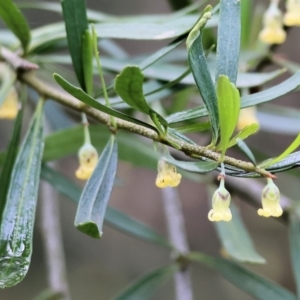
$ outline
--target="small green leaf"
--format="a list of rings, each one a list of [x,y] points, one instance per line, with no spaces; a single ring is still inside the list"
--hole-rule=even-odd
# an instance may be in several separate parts
[[[107,204],[109,200],[112,189],[117,167],[118,156],[117,143],[115,138],[113,135],[102,153],[97,165],[92,175],[86,184],[80,199],[75,220],[75,226],[81,231],[94,238],[101,238],[102,234],[103,234],[102,229],[104,218],[106,211]]]
[[[191,69],[196,83],[199,91],[204,102],[209,116],[213,133],[213,143],[215,144],[218,138],[219,132],[219,124],[218,109],[217,98],[214,85],[209,71],[207,62],[205,57],[205,53],[202,44],[202,39],[204,28],[207,22],[211,16],[211,6],[208,6],[204,11],[203,15],[198,22],[190,32],[186,42],[188,51],[188,56]]]
[[[83,36],[82,44],[82,48],[83,54],[82,53],[83,65],[83,70],[85,83],[86,93],[92,96],[93,94],[93,43],[92,36],[89,30],[86,30]]]
[[[296,138],[284,152],[277,157],[275,158],[269,159],[265,161],[260,164],[259,165],[260,168],[266,168],[279,162],[285,158],[299,147],[300,143],[300,134],[298,134],[298,136]]]
[[[205,265],[219,272],[222,276],[233,284],[238,288],[244,291],[256,299],[261,300],[297,300],[296,296],[289,291],[275,283],[235,263],[225,259],[218,258],[214,258],[204,254],[200,253],[190,253],[189,258],[193,261],[195,261]]]
[[[153,121],[157,126],[158,130],[160,130],[160,123],[166,131],[168,124],[163,117],[152,109],[148,104],[144,96],[143,89],[143,85],[144,77],[139,67],[135,66],[128,66],[123,69],[121,73],[116,77],[115,84],[115,88],[114,86],[116,92],[129,106],[150,116]]]
[[[247,156],[254,165],[256,165],[256,160],[254,155],[251,150],[246,143],[242,140],[241,139],[237,139],[237,145],[242,152]]]
[[[232,258],[241,262],[245,262],[261,264],[266,262],[264,258],[256,251],[251,238],[247,229],[242,219],[241,218],[237,208],[234,203],[231,203],[230,208],[233,216],[231,222],[213,222],[216,228],[221,242],[223,247],[228,255]]]
[[[11,177],[6,204],[3,214],[0,232],[0,288],[10,287],[15,285],[21,281],[27,273],[30,263],[32,250],[33,227],[35,216],[36,204],[39,181],[41,163],[43,151],[43,100],[40,100],[36,112],[18,155],[15,164]]]
[[[94,99],[86,93],[80,88],[75,87],[62,77],[57,74],[53,74],[54,78],[59,85],[66,91],[79,100],[92,107],[105,113],[116,117],[142,126],[156,131],[158,130],[154,127],[144,122],[138,120],[108,107],[100,103]]]
[[[250,46],[249,41],[250,43],[252,21],[251,16],[252,18],[252,10],[253,4],[252,0],[245,0],[241,1],[241,48],[245,50],[246,48]]]
[[[17,37],[20,41],[22,45],[24,51],[26,54],[27,48],[31,38],[30,29],[26,19],[24,16],[12,0],[6,0],[4,1],[0,1],[0,16],[7,26]]]
[[[175,272],[179,269],[177,265],[172,265],[163,267],[156,269],[152,271],[146,275],[138,279],[117,296],[113,300],[142,300],[140,299],[146,300],[151,299],[160,286],[162,285],[173,276]]]
[[[255,134],[259,129],[259,124],[255,123],[252,124],[244,128],[231,139],[228,144],[228,148],[229,148],[237,144],[238,142],[238,140],[243,140],[247,138],[251,135]]]
[[[222,150],[222,155],[221,160],[223,159],[229,144],[229,141],[234,131],[239,116],[240,104],[240,97],[239,92],[236,87],[232,84],[227,76],[222,75],[218,77],[217,86],[217,91],[218,105],[220,128],[220,135],[221,135],[219,148]]]
[[[289,239],[291,258],[292,262],[291,263],[295,279],[295,281],[297,289],[298,299],[300,296],[300,255],[299,257],[300,249],[300,219],[299,208],[297,207],[296,209],[289,214]]]
[[[300,164],[300,150],[289,155],[285,158],[279,162],[272,165],[266,168],[268,171],[275,172],[279,172],[290,169],[296,166],[299,166]]]
[[[174,248],[169,242],[169,241],[149,227],[145,224],[115,209],[108,206],[106,212],[104,219],[107,224],[117,230],[138,238],[160,245],[170,249]],[[64,176],[56,171],[44,165],[42,169],[41,175],[43,179],[47,181],[57,190],[61,193],[69,198],[77,204],[79,201],[82,192],[79,187]]]
[[[24,107],[22,107],[19,111],[17,116],[15,120],[14,127],[11,139],[8,147],[7,152],[1,174],[0,179],[0,187],[1,185],[0,194],[0,225],[2,218],[3,212],[6,204],[7,194],[10,184],[11,176],[14,166],[18,151],[18,147],[21,135],[22,123]]]
[[[83,53],[82,40],[86,30],[88,29],[88,22],[87,17],[85,0],[62,0],[61,5],[62,5],[63,15],[65,23],[65,28],[66,30],[69,49],[72,59],[74,69],[79,83],[83,90],[86,90],[85,83],[84,71],[83,62]]]
[[[182,126],[176,127],[176,131],[177,130],[182,133],[185,133],[198,132],[207,130],[211,128],[210,122],[208,121],[206,122],[204,122],[184,125]]]
[[[240,36],[241,27],[240,14],[240,1],[234,0],[220,0],[220,16],[218,28],[217,53],[217,58],[216,83],[220,75],[226,75],[232,83],[236,84],[239,62]]]
[[[219,163],[214,161],[202,161],[194,162],[188,161],[190,162],[183,161],[179,161],[170,156],[164,156],[164,160],[184,170],[197,173],[206,173],[212,171],[217,168],[217,167]]]

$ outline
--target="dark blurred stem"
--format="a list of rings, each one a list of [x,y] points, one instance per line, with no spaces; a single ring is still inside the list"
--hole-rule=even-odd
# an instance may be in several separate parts
[[[40,217],[40,222],[42,234],[42,238],[44,246],[45,256],[47,267],[48,282],[49,288],[55,297],[50,299],[71,300],[67,280],[67,276],[61,229],[59,207],[58,196],[56,192],[48,182],[41,182],[41,190],[40,194],[41,198]],[[45,126],[46,132],[50,130]]]
[[[191,4],[193,2],[189,0],[168,0],[169,3],[173,10],[178,10],[183,8]]]
[[[180,253],[184,255],[189,253],[189,248],[187,240],[185,228],[181,202],[178,193],[177,189],[173,188],[163,188],[162,191],[163,201],[165,214],[167,222],[169,238],[171,243],[177,248]],[[186,267],[183,268],[175,274],[175,282],[176,300],[193,300],[193,295],[189,269]],[[173,254],[178,255],[178,252]]]

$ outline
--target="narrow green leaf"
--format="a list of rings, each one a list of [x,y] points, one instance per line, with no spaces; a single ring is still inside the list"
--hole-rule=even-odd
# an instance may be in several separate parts
[[[278,157],[266,160],[266,161],[259,164],[259,167],[264,168],[266,168],[279,162],[285,158],[294,151],[300,146],[300,134],[298,134],[298,135],[295,139],[283,153],[278,156]]]
[[[244,96],[241,97],[241,108],[245,108],[263,103],[274,100],[294,90],[300,86],[300,71],[286,80],[279,84],[273,87],[258,93],[253,94]],[[208,114],[207,110],[205,106],[201,106],[194,108],[178,113],[171,115],[166,118],[169,124],[172,124],[201,117],[207,116]]]
[[[116,77],[115,82],[115,86],[114,88],[116,92],[127,104],[133,108],[142,112],[150,116],[155,124],[157,125],[157,120],[164,128],[166,130],[168,124],[163,117],[152,109],[148,104],[144,96],[143,89],[143,85],[144,77],[139,67],[135,66],[128,66],[123,69],[121,73]],[[157,126],[158,130],[161,127]]]
[[[212,171],[217,168],[217,167],[219,164],[218,162],[212,161],[202,161],[194,162],[188,161],[190,162],[183,161],[179,161],[170,156],[164,156],[164,160],[184,170],[197,173],[206,173]]]
[[[146,275],[138,279],[117,296],[113,300],[142,300],[140,299],[146,300],[151,299],[160,286],[172,277],[177,270],[179,269],[177,265],[172,265],[163,267],[156,269],[152,271]]]
[[[202,44],[202,39],[204,28],[207,22],[211,17],[211,6],[208,6],[205,10],[202,16],[198,22],[190,32],[186,42],[188,51],[188,55],[190,66],[192,70],[193,76],[206,107],[210,120],[213,133],[213,143],[215,144],[218,138],[219,130],[219,124],[218,109],[217,98],[213,82],[209,71],[207,62],[205,57],[205,53]]]
[[[287,170],[296,166],[299,166],[300,164],[300,151],[299,151],[292,153],[279,162],[274,164],[266,168],[269,171],[274,172],[278,172],[282,171]]]
[[[300,255],[299,257],[300,249],[300,214],[298,206],[296,209],[289,214],[289,240],[291,257],[292,263],[291,263],[295,279],[297,290],[298,299],[300,299]]]
[[[106,211],[107,204],[109,200],[112,189],[117,167],[118,156],[117,143],[115,138],[113,135],[99,158],[99,161],[92,175],[86,184],[80,199],[75,220],[75,226],[81,231],[94,238],[101,238],[102,234],[103,234],[102,229],[104,218]]]
[[[256,133],[259,129],[259,124],[254,123],[244,128],[231,139],[228,144],[228,148],[229,148],[237,144],[238,142],[238,140],[243,140],[247,138],[251,135]]]
[[[74,69],[79,83],[83,90],[86,90],[85,83],[83,61],[83,53],[82,40],[86,30],[88,29],[88,22],[87,17],[85,0],[62,0],[61,5],[62,5],[63,15],[65,23],[65,28],[66,30],[69,49],[72,59]]]
[[[253,4],[252,0],[245,0],[241,1],[241,48],[245,50],[249,45],[251,34],[252,18],[251,20],[252,14],[252,10]]]
[[[220,16],[218,28],[217,53],[217,59],[216,82],[217,82],[220,75],[226,75],[232,83],[236,83],[239,61],[240,37],[241,26],[240,15],[240,1],[234,0],[220,0]]]
[[[79,100],[92,107],[105,113],[116,117],[142,126],[156,131],[158,130],[154,127],[144,122],[138,120],[108,107],[100,103],[94,99],[86,93],[80,88],[75,87],[62,77],[57,74],[53,74],[54,78],[59,85],[66,91]]]
[[[198,132],[207,130],[212,127],[211,126],[209,121],[205,122],[198,123],[190,124],[189,124],[177,127],[176,128],[179,132],[184,133]]]
[[[242,140],[241,139],[237,139],[237,145],[242,152],[247,156],[254,165],[256,165],[256,160],[254,155],[251,150],[246,143]]]
[[[222,75],[218,77],[217,86],[217,91],[218,105],[220,128],[220,136],[221,134],[220,146],[219,146],[222,151],[222,155],[221,160],[223,159],[229,144],[229,141],[234,131],[239,116],[240,104],[240,97],[239,92],[233,83],[232,84],[227,76]]]
[[[226,279],[240,289],[244,291],[256,299],[261,300],[297,300],[295,295],[289,291],[275,283],[257,274],[252,272],[241,266],[231,261],[219,258],[214,258],[204,254],[200,253],[190,253],[189,258],[193,261],[195,261],[214,269],[222,275]]]
[[[22,106],[21,110],[19,110],[18,114],[15,120],[14,127],[10,142],[8,147],[7,152],[1,174],[0,179],[0,187],[1,185],[0,194],[0,225],[1,223],[4,209],[6,204],[7,194],[10,185],[11,175],[13,171],[14,166],[18,151],[18,147],[21,135],[22,123],[24,107]]]
[[[242,219],[241,218],[237,208],[233,202],[230,206],[233,218],[230,222],[213,222],[216,228],[221,242],[224,249],[229,256],[234,259],[238,261],[243,262],[256,263],[261,264],[266,262],[264,258],[256,251],[251,238],[247,229]]]
[[[83,65],[83,69],[85,85],[86,90],[87,94],[91,95],[92,97],[93,93],[93,43],[92,36],[89,30],[86,30],[84,33],[82,43],[82,48],[83,54],[82,52]]]
[[[104,219],[107,224],[117,230],[138,238],[172,249],[175,248],[165,238],[143,223],[113,208],[108,206],[106,212]],[[44,165],[42,169],[41,175],[43,179],[47,181],[57,190],[61,193],[69,198],[77,204],[79,201],[82,192],[79,187],[64,176],[56,171]]]
[[[29,26],[25,17],[14,3],[12,0],[6,0],[4,1],[0,1],[0,16],[7,26],[16,36],[20,41],[22,45],[24,52],[26,52],[31,37],[30,30]]]
[[[39,181],[41,163],[43,151],[43,101],[41,100],[38,105],[36,112],[23,143],[16,160],[14,169],[12,173],[10,184],[7,196],[7,202],[4,210],[0,232],[0,288],[10,287],[15,285],[23,279],[27,272],[30,264],[32,249],[33,227],[35,216],[36,204]]]

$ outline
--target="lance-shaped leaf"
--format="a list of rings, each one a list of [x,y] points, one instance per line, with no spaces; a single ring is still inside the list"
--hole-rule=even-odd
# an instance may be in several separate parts
[[[202,161],[194,162],[188,161],[190,162],[183,161],[179,161],[170,156],[164,156],[164,160],[184,170],[197,173],[206,173],[212,171],[217,168],[217,167],[219,163],[214,161]]]
[[[300,255],[299,257],[300,249],[300,217],[299,208],[297,207],[295,211],[292,211],[289,215],[289,238],[290,250],[292,262],[292,266],[295,278],[296,285],[297,289],[298,299],[300,296]]]
[[[69,49],[72,59],[74,69],[78,80],[81,87],[85,90],[85,84],[83,62],[83,53],[82,40],[85,32],[88,28],[88,22],[87,17],[85,0],[62,0],[61,5],[62,5],[63,15],[65,23],[65,28],[66,30]]]
[[[298,134],[298,135],[295,139],[283,153],[278,156],[278,157],[266,160],[266,161],[259,164],[259,167],[264,168],[266,168],[279,162],[285,158],[294,151],[300,146],[300,134]]]
[[[0,288],[3,288],[15,285],[23,279],[27,272],[29,267],[32,251],[33,226],[34,222],[41,163],[43,151],[43,101],[40,101],[33,119],[18,155],[11,178],[9,190],[7,196],[7,202],[3,214],[0,235]]]
[[[296,166],[299,166],[300,164],[300,150],[289,155],[283,159],[279,162],[272,165],[266,168],[269,171],[274,172],[278,172],[282,171],[287,170]]]
[[[149,115],[159,131],[166,131],[168,124],[164,118],[150,107],[144,97],[143,89],[143,85],[144,77],[139,67],[135,66],[129,66],[124,68],[120,74],[116,76],[115,85],[115,90],[118,95],[130,106],[135,109]]]
[[[75,86],[71,84],[61,76],[57,74],[53,74],[54,78],[59,85],[66,91],[79,100],[92,107],[105,113],[110,115],[142,126],[157,131],[156,128],[144,122],[138,120],[108,107],[100,103],[86,93],[80,88],[76,87]]]
[[[217,88],[218,108],[219,112],[220,132],[220,148],[222,152],[221,160],[223,159],[229,144],[229,141],[234,131],[239,116],[240,104],[240,97],[239,92],[233,83],[232,84],[227,76],[221,75],[218,79],[217,84]]]
[[[232,83],[236,83],[237,76],[238,70],[239,59],[240,37],[241,26],[240,15],[240,1],[232,0],[220,0],[220,16],[218,28],[217,53],[217,59],[216,82],[220,75],[226,75]]]
[[[231,261],[219,258],[214,258],[204,254],[200,253],[193,253],[188,256],[192,261],[196,261],[209,267],[214,269],[222,275],[226,279],[240,289],[244,291],[252,296],[256,299],[261,300],[297,300],[296,296],[286,289],[271,281]]]
[[[257,263],[261,264],[266,262],[264,258],[256,251],[251,238],[238,211],[237,207],[232,202],[230,206],[233,218],[230,222],[213,222],[216,228],[224,250],[225,250],[227,255],[241,262]]]
[[[211,6],[208,6],[205,10],[203,15],[196,25],[190,32],[186,42],[188,51],[188,56],[193,75],[194,78],[202,98],[205,104],[210,120],[213,133],[213,143],[217,143],[216,142],[218,138],[219,126],[218,109],[217,98],[214,85],[210,74],[207,62],[205,57],[205,53],[202,44],[202,37],[204,28],[207,22],[211,17]]]
[[[172,277],[176,271],[180,268],[176,265],[170,265],[170,266],[159,268],[155,270],[136,280],[135,282],[113,299],[116,300],[142,300],[140,299],[146,300],[151,299],[160,286]]]
[[[8,27],[17,37],[20,41],[24,50],[24,52],[26,52],[28,44],[29,44],[31,36],[30,31],[30,29],[26,19],[19,9],[14,3],[12,0],[7,0],[3,1],[0,1],[0,16],[4,22],[5,22]]]
[[[118,210],[108,206],[104,218],[105,223],[117,230],[138,238],[166,247],[170,249],[174,249],[174,248],[167,239],[162,236],[145,224],[125,214]],[[44,165],[42,169],[41,175],[43,179],[47,181],[57,190],[61,193],[69,198],[77,204],[79,202],[80,196],[82,191],[76,184],[72,182],[64,176],[56,171]]]
[[[82,49],[83,53],[82,54],[84,77],[85,85],[85,89],[88,95],[93,95],[93,43],[92,36],[89,30],[85,30],[82,40]]]
[[[6,204],[7,194],[10,184],[11,176],[14,166],[18,151],[18,147],[20,139],[22,126],[23,112],[24,111],[23,107],[19,111],[15,121],[14,127],[11,139],[8,147],[7,152],[1,174],[0,179],[0,187],[1,185],[0,194],[0,225],[2,218],[3,212]]]
[[[246,143],[242,140],[241,139],[237,139],[237,145],[242,152],[247,156],[254,165],[256,165],[256,160],[254,155],[251,150]]]
[[[81,231],[94,238],[101,238],[102,234],[102,228],[107,205],[112,189],[117,167],[118,153],[116,138],[112,136],[102,153],[100,157],[97,165],[92,175],[86,184],[80,199],[75,220],[75,226]]]

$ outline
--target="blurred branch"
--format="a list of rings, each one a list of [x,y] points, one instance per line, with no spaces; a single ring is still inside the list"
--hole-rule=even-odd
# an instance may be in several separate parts
[[[60,221],[59,205],[57,193],[49,183],[42,181],[41,184],[41,206],[40,213],[41,217],[40,219],[42,235],[47,266],[48,280],[49,288],[52,294],[50,299],[61,300],[71,300],[67,279],[67,275],[61,230]],[[45,131],[49,133],[49,128],[47,124],[45,124]]]
[[[181,203],[177,190],[178,189],[172,188],[163,188],[162,192],[165,215],[166,217],[170,241],[175,247],[183,256],[189,253],[189,248],[185,231],[184,220]],[[175,274],[175,278],[176,300],[193,300],[193,295],[190,277],[190,273],[186,265],[183,260],[182,269]],[[179,253],[173,253],[177,256]]]

